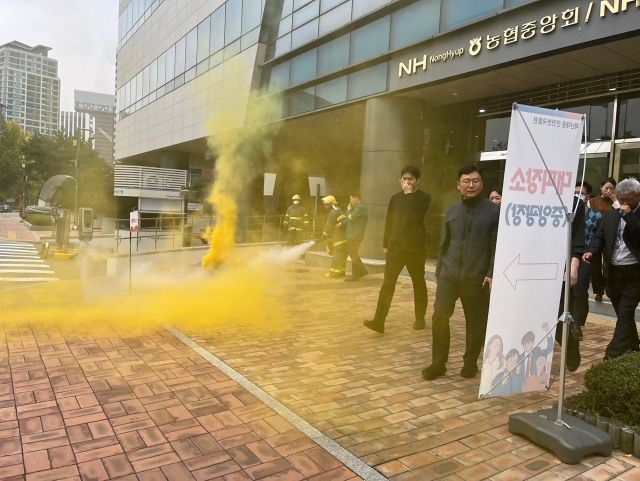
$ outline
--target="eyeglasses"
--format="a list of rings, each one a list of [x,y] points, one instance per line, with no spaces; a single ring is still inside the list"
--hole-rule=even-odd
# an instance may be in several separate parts
[[[482,183],[482,180],[480,179],[466,179],[459,182],[463,185],[467,185],[467,186],[471,184],[478,185]]]

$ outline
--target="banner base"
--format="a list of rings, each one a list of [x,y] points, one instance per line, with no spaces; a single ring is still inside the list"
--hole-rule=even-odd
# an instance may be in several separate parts
[[[555,453],[561,462],[568,464],[578,464],[587,454],[599,454],[603,456],[610,456],[613,449],[613,441],[608,433],[574,417],[563,413],[561,421],[557,421],[557,411],[553,409],[547,409],[532,413],[517,413],[509,416],[509,431],[513,434],[525,436],[535,443]]]

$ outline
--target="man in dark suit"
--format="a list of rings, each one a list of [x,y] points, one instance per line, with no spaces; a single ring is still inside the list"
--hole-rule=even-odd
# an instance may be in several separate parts
[[[640,182],[633,177],[622,181],[616,186],[615,193],[621,207],[612,211],[602,220],[583,257],[584,263],[590,263],[594,256],[604,251],[604,273],[609,297],[618,317],[613,337],[606,349],[605,360],[623,355],[629,351],[640,351],[640,343],[635,322],[635,311],[640,301],[640,228]]]

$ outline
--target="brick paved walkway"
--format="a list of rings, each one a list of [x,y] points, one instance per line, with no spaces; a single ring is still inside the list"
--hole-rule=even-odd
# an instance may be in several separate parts
[[[103,323],[86,322],[86,326],[4,325],[0,352],[0,480],[54,481],[63,479],[143,481],[294,479],[340,480],[359,479],[332,456],[160,326],[140,331],[119,327],[117,332]],[[258,332],[240,327],[195,332],[183,331],[312,425],[392,480],[566,479],[605,479],[640,480],[640,460],[616,453],[610,459],[592,455],[576,466],[561,465],[554,455],[507,431],[508,414],[550,406],[554,391],[477,401],[479,378],[467,381],[459,376],[464,345],[463,318],[459,310],[452,321],[452,349],[448,375],[434,382],[422,381],[420,371],[430,359],[430,331],[412,331],[412,291],[409,283],[399,283],[384,337],[363,329],[361,322],[373,313],[381,278],[372,276],[355,285],[323,278],[324,270],[291,266],[298,287],[287,297],[287,330]],[[579,390],[583,371],[601,356],[612,330],[611,323],[592,321],[586,326],[582,368],[568,377],[568,392]],[[0,298],[0,310],[36,302],[36,297],[27,290],[18,296]]]
[[[0,218],[0,238],[12,240],[31,241],[36,241],[37,239],[31,231],[16,218]]]

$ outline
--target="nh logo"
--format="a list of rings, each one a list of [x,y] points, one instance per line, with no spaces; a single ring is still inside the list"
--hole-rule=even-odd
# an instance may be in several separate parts
[[[399,65],[399,77],[402,77],[404,72],[409,75],[416,73],[419,66],[421,66],[423,71],[427,71],[427,57],[426,53],[423,57],[422,62],[417,58],[409,60],[408,65],[402,62]]]

